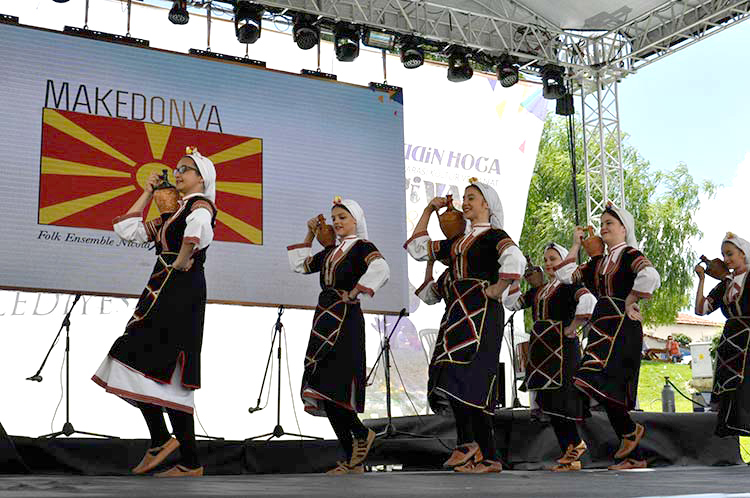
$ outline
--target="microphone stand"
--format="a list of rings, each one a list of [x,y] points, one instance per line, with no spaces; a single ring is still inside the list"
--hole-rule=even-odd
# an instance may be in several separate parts
[[[510,351],[512,378],[512,398],[511,408],[524,408],[518,397],[517,383],[516,366],[516,357],[514,333],[514,317],[516,313],[515,310],[506,322],[505,326],[509,325],[511,344]]]
[[[47,361],[52,350],[57,343],[64,327],[66,331],[64,359],[66,367],[66,385],[65,389],[66,407],[66,420],[61,431],[57,431],[46,435],[39,436],[39,438],[55,438],[61,435],[70,436],[74,434],[79,434],[107,438],[119,439],[118,437],[76,430],[70,421],[70,323],[70,316],[76,304],[81,298],[81,294],[76,294],[73,302],[66,314],[56,336],[36,374],[26,379],[32,381],[40,382],[43,380],[41,373]]]
[[[390,341],[400,321],[406,314],[406,308],[403,308],[400,312],[397,320],[388,335],[384,330],[381,348],[372,369],[371,374],[375,372],[382,356],[384,360],[384,374],[386,386],[386,399],[387,423],[383,431],[376,434],[376,438],[380,438],[387,439],[399,436],[408,436],[418,438],[431,438],[432,436],[397,430],[393,424],[392,415],[391,380],[390,374],[391,362],[391,350]],[[383,323],[385,329],[386,323],[385,316],[383,316]]]
[[[281,321],[281,317],[284,311],[284,306],[280,304],[278,312],[277,320],[275,324],[274,331],[266,367],[256,407],[252,407],[248,409],[249,414],[262,410],[260,403],[272,356],[274,343],[278,338],[277,353],[277,417],[276,424],[272,432],[247,438],[246,441],[267,437],[269,442],[274,437],[279,438],[286,435],[317,440],[323,440],[319,437],[285,432],[280,422],[281,412],[281,372],[282,350],[282,335],[284,332],[284,327]]]

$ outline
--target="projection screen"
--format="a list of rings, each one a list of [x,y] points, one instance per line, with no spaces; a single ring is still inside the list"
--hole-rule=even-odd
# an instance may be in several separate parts
[[[384,290],[362,305],[369,312],[396,313],[407,304],[407,265],[402,245],[405,238],[403,104],[401,91],[384,91],[238,64],[78,37],[40,29],[0,24],[0,58],[4,66],[0,76],[0,118],[2,122],[3,180],[0,184],[3,243],[0,252],[0,288],[134,297],[140,295],[156,257],[146,244],[124,244],[111,229],[112,218],[125,213],[142,191],[143,182],[151,171],[172,170],[187,146],[194,146],[216,163],[218,218],[206,266],[209,302],[310,308],[319,289],[318,276],[301,276],[290,272],[285,246],[303,241],[306,220],[321,212],[329,217],[333,196],[357,199],[365,210],[370,238],[389,262],[392,277]],[[148,219],[158,214],[154,205],[143,215]]]

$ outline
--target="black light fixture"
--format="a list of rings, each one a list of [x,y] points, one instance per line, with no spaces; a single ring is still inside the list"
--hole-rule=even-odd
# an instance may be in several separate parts
[[[65,3],[69,0],[53,0],[54,2],[59,3]]]
[[[334,46],[337,60],[344,62],[350,62],[356,59],[359,54],[359,33],[357,27],[344,22],[338,22],[334,29]]]
[[[449,56],[447,76],[448,80],[452,82],[461,82],[469,80],[473,75],[473,70],[469,62],[469,54],[461,49],[454,49]]]
[[[568,116],[573,115],[575,112],[573,94],[567,93],[556,100],[556,115]]]
[[[553,64],[547,64],[542,68],[541,73],[543,88],[543,97],[547,99],[558,99],[564,96],[567,92],[564,79],[564,68]]]
[[[413,37],[402,37],[400,45],[400,58],[404,67],[408,69],[413,69],[422,66],[424,62],[424,50],[418,46],[417,40]]]
[[[237,38],[240,43],[249,44],[255,43],[261,35],[261,20],[264,10],[262,6],[251,2],[247,0],[238,0],[234,8],[235,22],[235,33]]]
[[[320,28],[315,23],[317,19],[315,15],[299,13],[294,15],[293,34],[293,38],[299,49],[308,50],[314,47],[319,43],[320,35]]]
[[[514,63],[513,58],[506,54],[500,57],[497,66],[497,79],[501,84],[502,87],[509,88],[519,82],[519,72],[518,68]]]
[[[395,47],[396,43],[396,36],[393,34],[381,31],[368,29],[363,32],[362,40],[365,45],[370,47],[392,51]]]
[[[169,21],[177,25],[183,25],[188,23],[189,19],[189,14],[187,10],[187,0],[173,0],[173,6],[169,12],[168,17]]]

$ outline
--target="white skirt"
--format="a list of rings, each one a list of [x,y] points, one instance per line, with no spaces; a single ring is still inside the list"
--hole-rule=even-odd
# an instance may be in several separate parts
[[[194,390],[186,388],[181,383],[182,361],[178,362],[168,384],[158,382],[108,355],[98,369],[92,380],[108,392],[116,395],[135,406],[137,401],[173,409],[192,414],[194,410]]]

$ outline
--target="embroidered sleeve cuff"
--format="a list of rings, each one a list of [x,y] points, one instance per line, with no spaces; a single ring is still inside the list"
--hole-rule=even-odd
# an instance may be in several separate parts
[[[117,217],[113,219],[112,224],[114,225],[123,221],[127,219],[134,218],[138,218],[142,219],[142,217],[143,217],[141,213],[131,213],[123,215]]]
[[[289,251],[297,249],[306,248],[311,248],[312,244],[310,243],[298,243],[300,244],[296,244],[287,246],[287,250]]]
[[[652,294],[647,292],[639,291],[638,291],[634,289],[630,292],[641,299],[650,299],[652,296]]]
[[[499,273],[499,278],[502,280],[520,280],[521,278],[521,274],[515,273]]]
[[[431,285],[435,282],[431,279],[430,279],[426,281],[415,291],[415,295],[418,295],[430,285]]]
[[[555,266],[553,268],[554,271],[557,271],[567,265],[571,264],[575,264],[575,258],[573,258],[569,254],[568,257],[562,261],[562,262]]]
[[[409,244],[410,243],[418,238],[425,236],[429,236],[427,231],[421,231],[416,233],[415,233],[404,243],[403,248],[406,249]]]
[[[354,287],[361,293],[367,294],[369,297],[373,297],[375,292],[371,289],[364,286],[360,284],[358,284]]]
[[[592,314],[577,314],[576,313],[575,318],[584,320],[588,320],[591,318]]]

